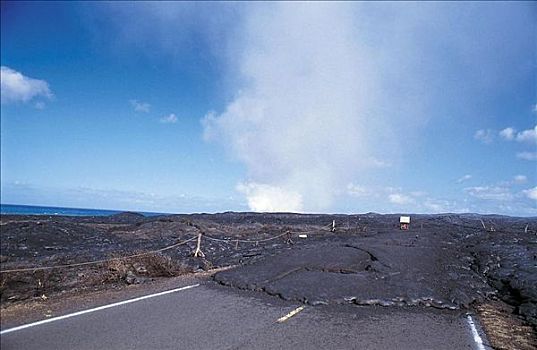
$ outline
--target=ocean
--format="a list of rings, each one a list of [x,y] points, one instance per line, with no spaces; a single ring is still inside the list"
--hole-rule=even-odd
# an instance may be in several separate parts
[[[57,207],[22,205],[0,204],[0,214],[36,215],[53,215],[76,216],[107,216],[120,213],[125,211],[112,210],[94,209],[73,208]],[[134,211],[147,216],[168,215],[170,214],[164,213],[144,212]]]

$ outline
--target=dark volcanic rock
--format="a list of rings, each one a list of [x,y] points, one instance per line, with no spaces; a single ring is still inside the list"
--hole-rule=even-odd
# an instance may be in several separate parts
[[[116,214],[109,216],[110,221],[117,223],[136,223],[142,221],[146,218],[143,214],[132,212],[121,212],[123,213]]]
[[[64,249],[67,253],[75,255],[81,253],[91,252],[93,256],[101,251],[117,249],[117,239],[116,237],[94,227],[66,222],[44,221],[25,221],[12,221],[2,224],[1,229],[1,240],[0,245],[2,254],[10,257],[10,262],[25,260],[33,258],[41,258],[54,256]]]
[[[483,278],[471,270],[469,260],[453,260],[456,253],[455,249],[442,243],[438,238],[420,238],[420,243],[408,244],[413,238],[406,233],[399,231],[391,234],[357,240],[353,238],[344,239],[338,243],[329,243],[281,253],[232,270],[221,272],[215,275],[215,280],[223,284],[245,289],[262,290],[269,294],[310,303],[343,303],[350,302],[367,305],[423,305],[444,308],[468,307],[469,304],[493,293],[492,289]]]
[[[500,231],[486,232],[466,240],[472,243],[472,251],[476,259],[475,268],[479,273],[486,277],[490,284],[499,291],[500,297],[508,303],[517,307],[519,312],[537,327],[537,236],[533,233],[525,233],[522,229],[518,232]]]

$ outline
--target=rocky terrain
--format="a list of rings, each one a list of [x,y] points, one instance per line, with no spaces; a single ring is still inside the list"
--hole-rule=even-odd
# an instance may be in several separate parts
[[[492,215],[482,216],[473,214],[413,215],[410,231],[401,231],[398,227],[399,215],[381,215],[372,213],[360,215],[317,215],[234,213],[180,215],[148,217],[133,213],[124,213],[107,217],[80,217],[3,215],[0,221],[1,237],[0,262],[2,271],[0,285],[2,307],[31,300],[53,298],[67,292],[112,288],[127,284],[149,283],[152,279],[227,266],[235,268],[216,273],[213,278],[217,282],[234,288],[247,289],[313,305],[335,303],[339,304],[376,305],[388,307],[413,306],[463,310],[494,300],[502,300],[513,307],[513,311],[535,327],[537,323],[537,218],[518,218]],[[202,256],[192,257],[200,233]],[[57,267],[43,270],[34,267]],[[333,219],[337,226],[332,230]]]

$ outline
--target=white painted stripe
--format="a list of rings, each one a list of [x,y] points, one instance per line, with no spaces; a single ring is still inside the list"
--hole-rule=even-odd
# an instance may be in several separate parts
[[[43,320],[36,322],[7,329],[0,332],[0,336],[1,335],[36,326],[69,318],[110,308],[122,305],[136,302],[147,299],[185,290],[199,286],[201,284],[196,284],[183,287],[148,295],[131,299],[110,304],[98,307],[77,312],[65,315]]]
[[[306,307],[304,306],[300,306],[286,315],[278,319],[277,322],[280,323],[284,322],[295,315],[301,311]]]
[[[471,330],[474,340],[477,345],[477,349],[480,350],[486,350],[481,337],[478,332],[474,322],[471,316],[472,315],[467,315],[467,320]]]

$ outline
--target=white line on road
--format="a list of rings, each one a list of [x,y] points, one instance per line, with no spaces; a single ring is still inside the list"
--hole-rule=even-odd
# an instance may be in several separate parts
[[[477,345],[477,349],[480,350],[486,350],[481,337],[478,332],[474,322],[471,316],[472,315],[467,315],[467,320],[469,325],[471,329],[474,340]]]
[[[183,287],[148,295],[131,299],[110,304],[98,307],[77,312],[44,320],[28,324],[15,327],[1,331],[0,334],[1,335],[36,326],[56,321],[73,317],[106,309],[143,300],[160,296],[189,289],[192,288],[197,287],[201,284],[196,284]]]
[[[277,322],[280,323],[284,322],[295,315],[301,311],[306,307],[304,306],[300,306],[286,315],[278,319]]]

